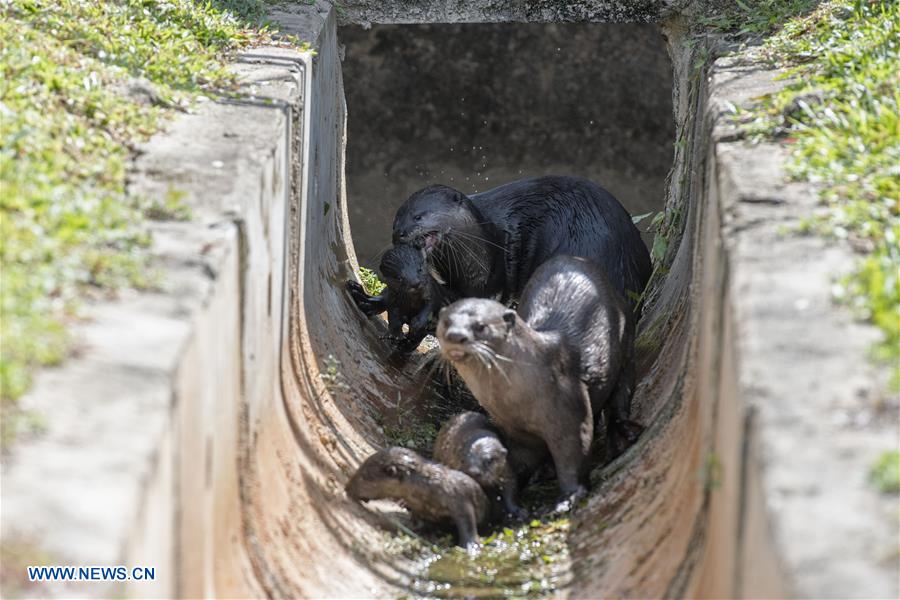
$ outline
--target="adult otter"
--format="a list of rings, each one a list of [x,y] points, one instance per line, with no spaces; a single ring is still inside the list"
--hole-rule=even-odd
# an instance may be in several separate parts
[[[507,459],[508,451],[501,441],[495,429],[489,422],[485,415],[473,412],[463,412],[453,417],[442,426],[435,441],[433,455],[435,460],[449,467],[463,472],[475,479],[485,491],[495,508],[499,506],[500,510],[494,510],[501,515],[504,510],[509,516],[520,518],[526,517],[526,512],[516,503],[517,487],[516,476]]]
[[[642,293],[651,273],[650,256],[629,214],[611,194],[593,182],[577,177],[548,176],[521,180],[470,196],[445,185],[432,185],[414,193],[397,211],[393,226],[393,243],[409,243],[424,248],[441,279],[461,297],[498,297],[503,304],[516,300],[530,277],[541,264],[554,256],[567,255],[584,257],[594,262],[604,270],[614,289],[633,306],[633,295]]]
[[[593,438],[596,415],[608,408],[611,435],[623,436],[630,444],[640,434],[641,426],[628,420],[634,380],[633,361],[633,324],[630,310],[598,266],[582,258],[560,256],[549,260],[538,268],[523,292],[517,313],[492,300],[468,298],[441,309],[437,333],[443,356],[449,360],[504,435],[512,464],[519,474],[533,470],[549,452],[554,463],[563,499],[558,508],[562,511],[585,492],[587,461]]]
[[[453,521],[457,528],[459,545],[471,550],[477,542],[477,527],[486,523],[489,513],[489,501],[478,483],[468,475],[424,458],[409,449],[393,447],[379,451],[366,459],[346,485],[345,490],[350,497],[358,501],[382,499],[402,500],[412,514],[426,521],[437,523]]]
[[[433,318],[441,308],[455,299],[448,288],[437,281],[430,274],[423,249],[411,245],[402,244],[391,247],[383,254],[379,269],[386,287],[379,296],[368,296],[357,281],[347,281],[347,288],[359,307],[369,316],[387,311],[389,334],[401,352],[410,352],[416,349],[426,335],[434,332],[435,326]],[[402,327],[408,324],[408,333],[404,335]]]

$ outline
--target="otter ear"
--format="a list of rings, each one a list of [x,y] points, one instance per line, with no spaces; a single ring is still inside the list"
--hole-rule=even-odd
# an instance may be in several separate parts
[[[507,328],[510,329],[515,325],[517,313],[511,309],[507,309],[503,314],[503,319],[507,325]]]

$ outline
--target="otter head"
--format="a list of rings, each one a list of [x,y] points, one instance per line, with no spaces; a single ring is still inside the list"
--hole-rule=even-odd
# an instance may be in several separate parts
[[[422,458],[413,451],[398,447],[391,447],[377,452],[365,460],[344,488],[349,496],[358,501],[363,501],[401,497],[410,477],[422,462]]]
[[[491,364],[492,354],[502,353],[508,336],[515,326],[517,318],[516,312],[493,300],[473,298],[468,298],[452,304],[440,310],[437,331],[437,337],[440,343],[442,356],[455,364],[467,361],[472,357],[487,366]]]
[[[473,226],[478,226],[478,220],[473,213],[473,206],[467,196],[459,191],[445,185],[431,185],[412,194],[398,210],[393,223],[393,244],[412,244],[429,252],[439,246],[444,236],[453,229],[463,229]]]
[[[385,284],[395,297],[405,298],[410,305],[417,306],[423,306],[430,300],[430,290],[431,276],[428,270],[423,250],[412,245],[402,244],[391,247],[383,256],[380,265],[380,271]]]
[[[503,480],[506,472],[507,450],[497,437],[482,437],[473,443],[466,457],[465,472],[483,485],[488,484],[495,485]]]

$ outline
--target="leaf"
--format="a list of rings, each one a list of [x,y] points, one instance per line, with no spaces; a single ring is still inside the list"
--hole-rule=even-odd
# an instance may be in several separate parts
[[[653,246],[651,252],[651,257],[654,262],[661,262],[664,258],[666,254],[668,246],[668,240],[663,236],[657,233],[654,238]]]
[[[651,212],[645,213],[646,214],[632,216],[632,220],[633,224],[637,224],[640,223],[640,222],[653,214],[652,210]]]

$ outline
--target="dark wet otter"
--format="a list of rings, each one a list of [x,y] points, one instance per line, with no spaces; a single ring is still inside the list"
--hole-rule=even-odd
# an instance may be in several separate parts
[[[507,450],[500,439],[495,428],[491,425],[485,415],[473,412],[464,412],[453,417],[442,426],[435,442],[433,455],[435,460],[449,467],[463,472],[475,479],[485,491],[493,504],[501,509],[494,511],[500,515],[504,512],[513,517],[522,518],[527,514],[517,503],[517,487],[516,476],[507,459]]]
[[[401,352],[410,352],[416,349],[424,337],[435,330],[434,317],[440,309],[455,299],[448,288],[442,285],[430,274],[424,250],[411,245],[402,244],[391,247],[383,254],[379,269],[386,287],[379,296],[368,296],[357,281],[347,281],[347,288],[359,307],[369,316],[387,311],[390,336]],[[408,325],[408,333],[404,335],[403,324]]]
[[[549,258],[561,255],[581,256],[594,262],[603,269],[615,290],[632,305],[634,294],[642,293],[651,273],[650,256],[629,214],[613,196],[601,187],[583,178],[549,176],[521,180],[470,196],[447,186],[433,185],[414,193],[397,211],[393,226],[393,243],[410,243],[424,248],[441,279],[461,297],[498,297],[503,304],[516,300],[534,271]]]
[[[489,513],[489,501],[479,484],[468,475],[422,457],[410,450],[398,446],[381,450],[365,460],[344,488],[349,496],[358,501],[391,499],[403,501],[413,515],[433,523],[454,522],[457,528],[459,545],[471,549],[477,542],[477,527],[487,521]]]
[[[443,356],[451,361],[477,399],[503,433],[514,469],[520,474],[532,471],[550,451],[564,498],[577,498],[585,492],[587,462],[593,439],[595,418],[602,410],[609,409],[611,435],[619,435],[633,443],[642,428],[628,419],[634,380],[633,361],[633,327],[631,312],[598,266],[582,258],[556,257],[540,266],[524,290],[517,312],[488,299],[464,299],[441,310],[437,333]]]

